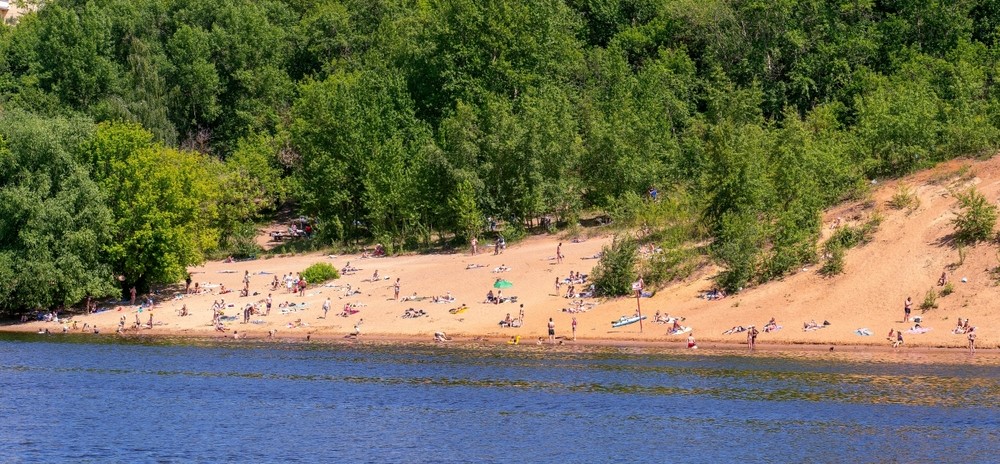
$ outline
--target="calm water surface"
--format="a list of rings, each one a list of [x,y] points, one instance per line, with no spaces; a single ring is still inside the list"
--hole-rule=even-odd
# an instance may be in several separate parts
[[[489,349],[421,346],[318,346],[295,344],[94,343],[93,339],[0,334],[0,462],[510,462],[989,462],[1000,453],[1000,373],[995,366],[931,364],[908,365],[783,358],[604,351],[556,353],[530,346]]]

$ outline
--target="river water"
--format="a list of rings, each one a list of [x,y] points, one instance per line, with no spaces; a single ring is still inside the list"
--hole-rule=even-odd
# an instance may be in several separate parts
[[[992,365],[931,363],[901,364],[768,356],[712,355],[608,349],[557,352],[534,346],[499,347],[369,346],[286,344],[229,344],[163,341],[139,343],[96,338],[0,334],[0,462],[457,462],[990,462],[1000,450],[1000,369]]]

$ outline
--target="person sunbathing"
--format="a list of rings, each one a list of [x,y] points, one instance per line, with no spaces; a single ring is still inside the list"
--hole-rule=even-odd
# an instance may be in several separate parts
[[[817,324],[815,320],[811,320],[810,322],[804,323],[803,330],[806,331],[816,330],[824,327],[824,325]]]

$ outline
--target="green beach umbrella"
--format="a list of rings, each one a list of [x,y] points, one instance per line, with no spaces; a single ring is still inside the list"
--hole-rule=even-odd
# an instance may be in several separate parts
[[[513,287],[513,283],[509,282],[511,281],[501,279],[497,279],[495,283],[494,284],[494,288],[501,289],[507,289]]]

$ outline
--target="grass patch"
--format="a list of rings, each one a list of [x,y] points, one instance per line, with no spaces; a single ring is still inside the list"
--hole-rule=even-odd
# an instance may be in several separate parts
[[[903,184],[899,184],[896,191],[888,202],[888,206],[893,209],[898,210],[906,209],[912,211],[918,208],[920,204],[920,202],[914,191],[907,185]]]
[[[936,291],[931,287],[925,295],[925,299],[921,304],[920,308],[925,311],[938,308],[937,299],[938,295]]]
[[[949,282],[944,285],[940,292],[940,296],[945,297],[953,293],[954,292],[954,288],[953,283]]]

